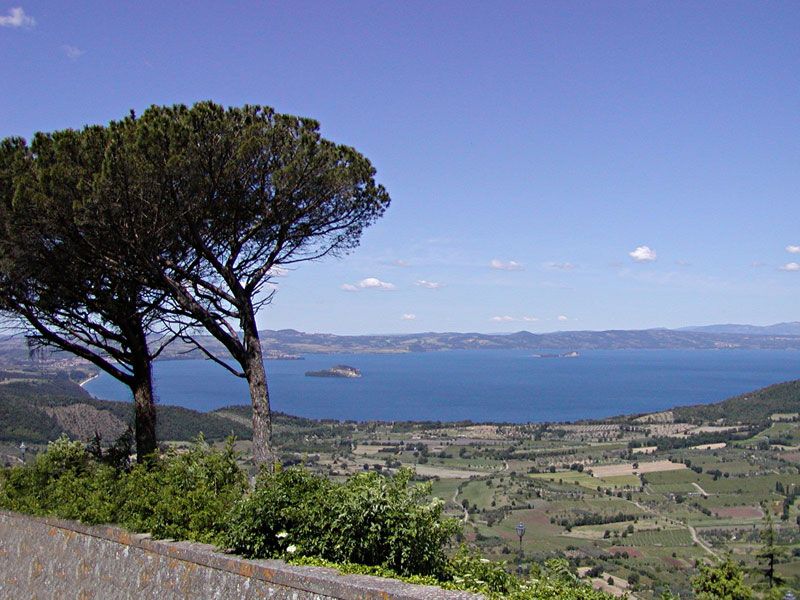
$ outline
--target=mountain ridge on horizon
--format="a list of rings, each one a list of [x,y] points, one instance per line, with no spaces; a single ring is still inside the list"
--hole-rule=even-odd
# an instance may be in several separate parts
[[[451,350],[501,349],[510,350],[553,350],[564,351],[633,349],[646,350],[689,349],[704,350],[742,349],[779,350],[800,350],[800,322],[762,326],[740,325],[711,325],[675,329],[657,328],[637,330],[612,329],[599,331],[586,330],[533,333],[525,330],[510,333],[440,332],[341,335],[328,333],[308,333],[293,329],[260,330],[265,358],[276,359],[297,358],[305,354],[332,353],[397,353]],[[0,362],[29,361],[29,352],[23,335],[0,338]],[[185,342],[177,341],[163,352],[160,358],[175,360],[204,358],[202,353]],[[226,359],[228,353],[219,342],[210,336],[197,336],[207,350],[218,358]]]
[[[292,329],[260,331],[264,347],[274,351],[293,354],[322,353],[420,352],[442,350],[493,349],[567,350],[622,349],[747,349],[800,350],[800,323],[798,333],[789,335],[774,333],[783,330],[778,326],[749,326],[748,333],[736,333],[658,328],[639,330],[563,331],[539,334],[526,331],[507,333],[482,333],[434,332],[399,334],[340,335],[325,333],[307,333]]]
[[[502,336],[525,334],[540,336],[574,333],[638,332],[663,331],[670,332],[687,332],[746,335],[800,336],[800,321],[790,321],[766,325],[737,324],[733,323],[685,326],[676,328],[660,327],[650,327],[639,329],[612,328],[602,329],[558,330],[536,333],[523,329],[512,332],[445,331],[437,331],[433,330],[407,333],[401,332],[346,333],[339,334],[326,332],[309,332],[293,328],[285,328],[276,330],[264,329],[258,332],[262,334],[269,333],[280,335],[292,335],[296,334],[338,337],[378,337],[382,336],[401,337],[431,335],[479,335]]]
[[[716,324],[700,326],[688,326],[675,329],[678,331],[689,331],[715,333],[747,334],[752,335],[800,335],[800,321],[792,321],[790,322],[784,322],[763,326],[744,324]]]

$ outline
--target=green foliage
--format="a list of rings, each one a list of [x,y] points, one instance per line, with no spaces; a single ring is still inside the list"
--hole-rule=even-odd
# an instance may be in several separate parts
[[[301,469],[291,469],[261,475],[253,493],[239,504],[232,515],[226,543],[236,551],[250,557],[282,556],[289,552],[322,558],[341,563],[357,563],[370,566],[383,566],[403,575],[420,574],[445,575],[447,560],[444,550],[448,541],[458,528],[454,520],[442,518],[443,503],[436,498],[432,503],[424,500],[429,491],[428,485],[409,487],[411,470],[402,470],[392,478],[383,477],[373,472],[358,474],[341,484],[332,482]]]
[[[480,556],[477,552],[471,551],[465,546],[461,546],[459,550],[450,561],[450,575],[454,584],[460,588],[486,594],[497,594],[506,595],[520,590],[521,582],[507,570],[505,563],[490,561]]]
[[[512,600],[607,600],[614,597],[594,589],[589,585],[578,580],[566,559],[550,559],[541,568],[535,567],[529,579],[521,579],[508,572],[506,564],[487,560],[462,548],[451,561],[452,569],[452,583],[443,585],[452,589],[463,589],[483,594],[491,598],[503,597]]]
[[[247,486],[246,475],[237,467],[232,439],[223,451],[210,451],[201,436],[188,452],[179,454],[172,452],[152,465],[138,464],[124,479],[119,523],[133,530],[150,532],[155,537],[164,537],[214,543],[218,542],[226,526],[226,517],[229,510],[243,495]]]
[[[212,451],[200,438],[188,452],[181,454],[172,453],[147,465],[139,464],[128,473],[94,460],[81,443],[61,437],[37,457],[33,466],[0,470],[0,508],[39,515],[49,515],[91,523],[116,523],[137,531],[148,531],[156,537],[168,537],[216,543],[225,527],[225,516],[235,502],[242,497],[246,488],[246,477],[236,464],[231,442],[224,451]]]
[[[784,586],[770,588],[764,595],[763,598],[765,600],[784,600],[787,598],[787,594],[790,592],[794,593],[795,590]]]
[[[81,443],[69,441],[65,435],[48,445],[48,449],[37,457],[33,465],[26,467],[17,467],[0,471],[0,508],[39,515],[50,515],[92,523],[114,522],[118,512],[118,483],[117,473],[113,468],[93,462]]]
[[[701,565],[699,574],[692,579],[692,586],[698,600],[750,600],[753,596],[753,592],[744,582],[744,573],[732,559],[729,558],[715,566]]]
[[[452,590],[463,590],[482,594],[489,598],[502,598],[512,600],[612,600],[614,596],[595,590],[591,586],[577,581],[569,569],[565,559],[552,559],[529,580],[523,580],[511,574],[506,563],[488,560],[462,546],[450,562],[450,579],[444,581],[428,576],[404,576],[385,567],[367,566],[349,563],[338,563],[315,557],[294,557],[288,560],[293,564],[328,567],[345,574],[355,574],[397,578],[414,584],[435,585]]]

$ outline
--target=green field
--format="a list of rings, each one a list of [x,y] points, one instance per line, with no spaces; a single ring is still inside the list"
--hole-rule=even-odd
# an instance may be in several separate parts
[[[627,537],[627,544],[639,547],[655,546],[660,547],[668,547],[693,546],[693,541],[690,532],[686,529],[658,530],[637,531]]]

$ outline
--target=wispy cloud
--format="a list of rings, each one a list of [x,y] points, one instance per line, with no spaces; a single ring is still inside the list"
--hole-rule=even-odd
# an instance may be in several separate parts
[[[563,315],[559,315],[557,318],[558,321],[564,322],[569,320],[567,316]]]
[[[490,268],[498,270],[515,271],[519,271],[525,269],[523,264],[513,260],[505,262],[498,259],[493,259],[490,263]]]
[[[439,289],[445,285],[439,282],[423,280],[417,280],[415,283],[416,286],[422,287],[428,289]]]
[[[513,317],[508,315],[503,315],[505,316],[494,316],[490,318],[490,321],[498,323],[505,322],[513,322],[517,320]]]
[[[692,263],[688,261],[679,259],[679,260],[674,261],[676,265],[682,267],[687,267],[692,265]]]
[[[548,262],[544,264],[545,268],[552,270],[570,271],[575,269],[578,267],[574,264],[569,262]]]
[[[536,322],[540,320],[537,317],[533,316],[523,316],[519,318],[508,315],[493,316],[489,320],[496,323],[513,322]]]
[[[406,313],[401,316],[401,319],[407,321],[411,321],[416,320],[416,315],[411,313]]]
[[[800,254],[800,245],[788,245],[784,248],[788,253],[795,254]]]
[[[406,267],[410,267],[411,265],[408,261],[401,259],[392,260],[389,264],[392,266],[406,268]]]
[[[800,271],[800,263],[796,262],[790,262],[778,268],[780,269],[780,270],[789,272],[793,272]]]
[[[25,14],[24,10],[20,7],[12,7],[6,16],[0,16],[0,26],[4,27],[19,28],[23,27],[28,28],[35,26],[36,22],[35,19]]]
[[[634,261],[639,262],[651,262],[656,260],[657,256],[655,251],[649,247],[645,245],[639,246],[629,253],[629,255]]]
[[[63,45],[62,49],[67,57],[71,60],[76,60],[82,56],[85,52],[85,51],[75,46],[69,45]]]
[[[344,291],[353,292],[357,292],[359,288],[356,286],[351,284],[345,283],[340,286],[340,289]]]

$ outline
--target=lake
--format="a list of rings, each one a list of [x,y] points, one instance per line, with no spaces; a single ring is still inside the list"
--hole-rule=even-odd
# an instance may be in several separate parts
[[[710,403],[774,383],[800,378],[800,352],[760,350],[606,350],[582,351],[578,358],[536,358],[531,350],[472,350],[401,354],[312,354],[299,361],[270,361],[266,363],[273,410],[306,417],[363,420],[462,420],[516,422],[565,421],[662,410],[679,405]],[[246,384],[211,361],[199,360],[158,361],[154,366],[158,402],[206,411],[234,404],[250,404]],[[105,373],[85,385],[87,391],[98,398],[122,400],[131,399],[127,389]],[[305,371],[326,369],[339,363],[358,367],[364,376],[359,379],[319,378],[304,376]]]

